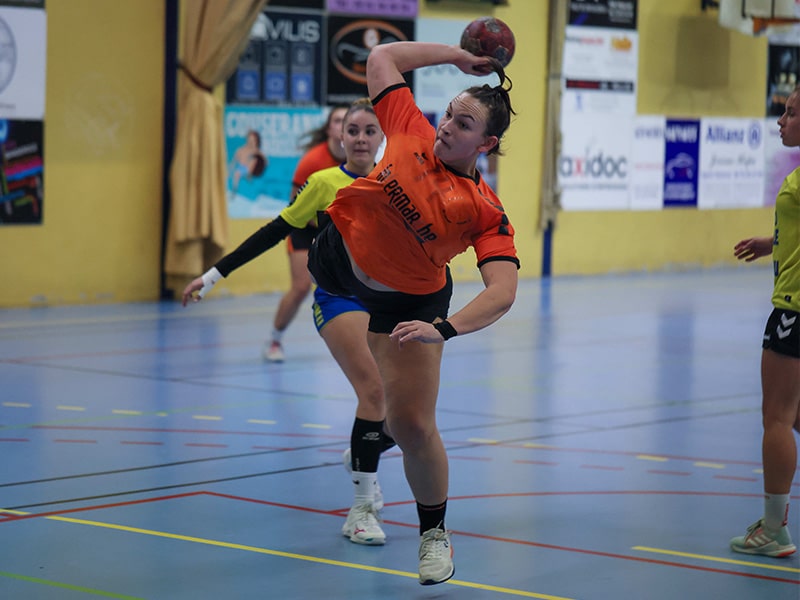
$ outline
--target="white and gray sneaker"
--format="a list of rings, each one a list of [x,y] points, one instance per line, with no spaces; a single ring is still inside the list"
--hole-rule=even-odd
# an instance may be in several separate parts
[[[432,585],[444,582],[451,578],[454,574],[453,549],[450,540],[450,533],[439,528],[435,528],[424,532],[421,538],[419,553],[419,584],[424,585]]]
[[[380,511],[384,506],[384,501],[381,487],[379,482],[376,481],[376,490],[372,505],[375,511]],[[348,473],[352,473],[352,460],[351,449],[347,448],[343,453],[342,458],[344,466]]]
[[[345,523],[342,528],[343,535],[349,538],[351,542],[367,545],[384,545],[386,537],[380,526],[380,518],[373,505],[367,504],[360,504],[352,506],[349,512]]]

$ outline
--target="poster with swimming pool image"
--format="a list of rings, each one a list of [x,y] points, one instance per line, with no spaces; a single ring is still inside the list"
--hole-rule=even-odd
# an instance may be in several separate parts
[[[227,174],[226,183],[229,217],[234,219],[257,218],[274,218],[289,204],[292,178],[297,164],[303,153],[301,146],[307,133],[324,123],[328,109],[317,107],[279,107],[240,105],[230,105],[225,108],[224,124],[227,158]]]

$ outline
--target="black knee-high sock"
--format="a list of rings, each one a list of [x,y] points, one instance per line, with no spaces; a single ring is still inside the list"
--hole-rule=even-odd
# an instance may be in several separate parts
[[[357,472],[372,473],[377,472],[380,455],[383,446],[382,441],[382,435],[383,421],[371,421],[355,418],[351,434],[351,453],[352,469]]]
[[[442,504],[430,506],[431,505],[423,505],[417,502],[417,511],[420,523],[420,535],[431,529],[438,528],[445,530],[445,516],[447,504],[447,499]]]

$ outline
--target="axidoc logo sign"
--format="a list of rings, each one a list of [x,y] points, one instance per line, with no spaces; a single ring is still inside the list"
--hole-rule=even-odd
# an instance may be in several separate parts
[[[600,149],[587,148],[586,153],[581,156],[568,156],[562,155],[559,159],[559,175],[564,178],[599,179],[623,179],[627,177],[628,169],[628,160],[626,156],[613,156],[605,153]]]

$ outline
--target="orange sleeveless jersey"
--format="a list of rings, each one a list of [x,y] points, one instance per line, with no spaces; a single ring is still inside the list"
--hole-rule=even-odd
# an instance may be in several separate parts
[[[478,174],[474,179],[450,169],[432,154],[436,132],[415,104],[409,86],[401,84],[387,89],[373,101],[375,110],[388,141],[382,160],[369,176],[359,178],[338,193],[328,211],[349,249],[355,262],[366,274],[382,284],[405,293],[422,295],[436,292],[446,284],[446,263],[470,246],[474,247],[479,266],[488,259],[508,259],[518,264],[513,237],[514,231],[497,196]]]
[[[309,149],[301,158],[296,167],[292,180],[292,184],[298,188],[303,186],[310,175],[321,170],[339,165],[341,163],[331,154],[326,142],[322,142]]]

